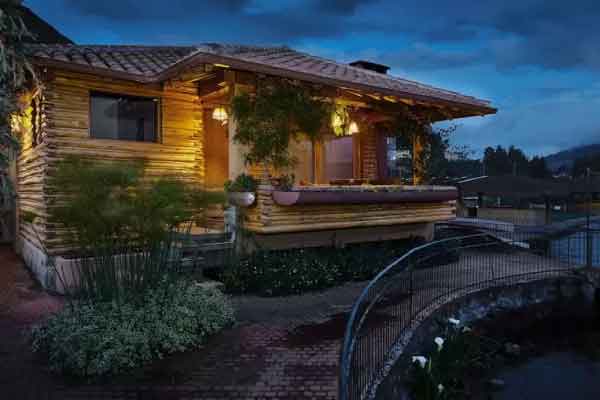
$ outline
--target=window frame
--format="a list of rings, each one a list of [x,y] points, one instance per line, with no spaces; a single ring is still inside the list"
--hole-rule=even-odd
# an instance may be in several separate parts
[[[158,96],[149,96],[125,94],[121,92],[113,92],[101,90],[95,90],[93,89],[89,91],[88,102],[88,137],[95,140],[109,140],[126,142],[130,143],[161,144],[163,143],[162,114],[162,97]],[[143,141],[127,139],[116,138],[96,137],[92,135],[92,97],[95,95],[116,98],[123,98],[137,100],[152,100],[155,104],[155,140],[151,141]]]

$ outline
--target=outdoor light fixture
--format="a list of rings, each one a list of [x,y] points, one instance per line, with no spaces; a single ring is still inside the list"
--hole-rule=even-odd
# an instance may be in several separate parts
[[[359,129],[358,124],[354,121],[352,121],[349,125],[348,130],[348,134],[351,135],[359,133]]]
[[[221,121],[222,125],[226,124],[228,120],[228,114],[225,108],[221,106],[215,107],[212,113],[212,117],[214,120]]]

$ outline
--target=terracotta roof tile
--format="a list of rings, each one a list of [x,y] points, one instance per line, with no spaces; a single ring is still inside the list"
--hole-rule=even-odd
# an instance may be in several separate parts
[[[117,46],[95,45],[34,44],[28,45],[32,55],[38,63],[71,68],[78,67],[91,70],[98,73],[119,73],[125,78],[147,82],[163,80],[175,75],[179,67],[191,66],[197,57],[198,63],[207,62],[231,64],[236,68],[268,73],[283,76],[300,76],[305,80],[319,83],[330,82],[334,86],[354,87],[359,90],[366,88],[374,92],[381,91],[400,96],[440,100],[462,105],[475,107],[494,112],[488,102],[473,97],[384,74],[296,51],[286,47],[259,47],[208,43],[196,46]]]

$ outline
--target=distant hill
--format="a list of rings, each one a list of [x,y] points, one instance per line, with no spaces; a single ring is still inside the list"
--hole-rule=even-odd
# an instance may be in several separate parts
[[[571,169],[575,160],[579,158],[589,157],[597,155],[600,156],[600,144],[593,144],[589,145],[581,146],[558,152],[545,157],[546,164],[549,169],[556,172],[561,166],[565,166],[569,170]]]

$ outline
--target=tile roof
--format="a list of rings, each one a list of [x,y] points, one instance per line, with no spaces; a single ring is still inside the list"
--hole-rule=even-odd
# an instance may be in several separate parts
[[[142,82],[158,82],[173,77],[186,68],[203,63],[217,63],[224,64],[236,69],[262,73],[376,93],[425,100],[436,100],[474,108],[480,108],[484,114],[495,112],[489,102],[469,96],[380,73],[304,53],[285,47],[260,47],[207,43],[196,46],[124,46],[37,44],[29,45],[30,55],[40,64],[106,74]]]

